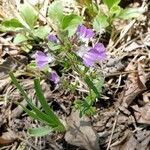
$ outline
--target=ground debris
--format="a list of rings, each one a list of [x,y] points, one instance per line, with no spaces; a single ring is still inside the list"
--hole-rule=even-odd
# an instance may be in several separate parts
[[[98,137],[97,133],[94,130],[91,125],[90,120],[88,117],[84,116],[81,119],[79,116],[79,112],[77,111],[73,112],[72,112],[68,119],[67,123],[69,127],[68,130],[65,135],[65,139],[69,144],[85,148],[88,150],[100,150],[99,146]]]
[[[3,132],[1,136],[0,137],[0,145],[6,145],[10,144],[16,140],[17,138],[14,132],[10,130],[7,132]]]
[[[144,71],[144,67],[145,63],[144,65],[145,59],[142,57],[138,58],[140,59],[135,59],[135,60],[130,62],[126,69],[126,71],[131,71],[131,73],[127,76],[129,77],[127,78],[125,87],[122,93],[122,100],[121,98],[122,102],[122,106],[128,107],[137,96],[146,90],[146,84],[145,86],[147,79],[147,77],[145,72]],[[133,72],[132,71],[136,70],[137,68],[138,72]]]
[[[137,131],[136,133],[132,133],[132,132],[127,130],[125,133],[124,137],[123,137],[114,143],[112,145],[110,149],[113,150],[136,150],[134,149],[139,150],[149,150],[150,145],[149,141],[150,143],[150,131],[145,130],[143,131]]]

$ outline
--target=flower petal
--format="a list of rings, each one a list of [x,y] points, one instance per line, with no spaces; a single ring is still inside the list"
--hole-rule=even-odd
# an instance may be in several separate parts
[[[41,69],[47,65],[49,63],[46,61],[39,61],[37,62],[36,63],[38,68]]]
[[[40,51],[37,51],[35,55],[35,61],[38,68],[41,69],[50,62],[52,58],[49,57],[44,53]]]
[[[61,80],[60,79],[56,71],[52,71],[51,73],[50,80],[56,84],[59,84],[57,83]]]
[[[94,34],[93,30],[91,29],[87,29],[86,31],[85,38],[93,38]]]
[[[77,32],[81,39],[82,38],[88,38],[88,39],[93,37],[94,35],[94,33],[92,29],[88,29],[83,25],[79,25],[77,29]]]
[[[58,40],[56,36],[52,34],[49,34],[48,36],[48,40],[54,43],[57,43]]]
[[[98,51],[99,55],[98,54],[98,59],[103,60],[107,59],[106,58],[106,49],[102,43],[97,43],[96,45],[95,43],[94,49],[96,49]]]
[[[87,52],[84,54],[82,58],[83,58],[83,62],[86,66],[90,66],[89,67],[94,65],[94,63],[102,61],[106,58],[106,53],[105,48],[102,43],[98,43],[93,47],[95,48],[92,48]]]
[[[86,33],[86,27],[83,25],[79,25],[77,29],[77,34],[78,32],[79,36],[84,36]]]
[[[83,58],[83,63],[88,67],[94,66],[93,65],[95,62],[95,60],[91,59],[92,58],[87,55],[86,54]]]
[[[103,44],[101,43],[97,43],[96,45],[95,43],[94,49],[96,49],[100,52],[102,52],[106,51],[106,50]]]

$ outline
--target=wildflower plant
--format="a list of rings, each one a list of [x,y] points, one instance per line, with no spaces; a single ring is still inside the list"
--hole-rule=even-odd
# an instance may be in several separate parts
[[[84,18],[74,12],[66,15],[63,11],[64,7],[59,0],[57,0],[51,3],[48,10],[47,24],[42,26],[39,25],[38,18],[38,10],[34,7],[27,3],[23,4],[18,13],[17,18],[15,18],[3,21],[1,25],[1,30],[6,31],[11,31],[13,30],[19,32],[12,41],[16,44],[20,44],[21,48],[27,53],[31,52],[34,53],[33,57],[33,61],[28,65],[29,69],[31,66],[36,70],[47,73],[50,81],[57,85],[64,82],[62,80],[63,74],[71,73],[75,72],[78,76],[80,80],[84,82],[84,88],[86,88],[88,92],[83,94],[83,95],[80,99],[76,99],[74,103],[74,107],[80,110],[80,116],[87,115],[94,115],[96,112],[94,105],[95,102],[99,99],[104,80],[101,75],[101,74],[96,68],[96,64],[100,64],[106,59],[107,55],[105,46],[98,40],[96,38],[97,33],[101,30],[101,27],[105,28],[111,25],[114,16],[117,17],[125,16],[124,14],[124,10],[120,8],[119,4],[120,0],[108,1],[110,0],[103,0],[103,3],[107,6],[109,10],[108,14],[103,13],[91,0],[83,0],[82,3],[90,13],[88,13],[90,18],[93,18],[90,27],[92,24],[94,29],[86,26],[86,22],[87,18],[83,19]],[[23,108],[29,115],[35,119],[40,121],[47,125],[43,130],[45,134],[51,128],[52,131],[58,131],[62,132],[66,130],[63,125],[58,118],[50,108],[46,102],[39,85],[39,80],[36,79],[34,83],[37,96],[43,108],[43,111],[36,107],[34,105],[28,97],[26,93],[18,83],[13,74],[10,74],[12,80],[27,101],[31,109]],[[55,70],[53,66],[60,66],[61,70]],[[74,90],[78,86],[79,80],[73,88]],[[61,72],[61,76],[58,75],[58,71]],[[41,78],[43,77],[39,75]]]
[[[44,126],[43,127],[30,129],[29,130],[30,135],[35,136],[43,136],[50,133],[50,132],[55,131],[59,132],[63,132],[65,131],[65,127],[64,126],[59,119],[54,113],[48,104],[42,92],[39,79],[35,79],[34,81],[34,85],[36,93],[37,96],[40,103],[42,107],[43,111],[42,111],[37,107],[34,105],[32,101],[28,95],[19,83],[13,73],[10,73],[10,76],[12,80],[15,85],[19,90],[31,109],[32,110],[30,110],[22,105],[18,103],[20,105],[21,105],[26,113],[34,119],[35,119],[43,123]]]

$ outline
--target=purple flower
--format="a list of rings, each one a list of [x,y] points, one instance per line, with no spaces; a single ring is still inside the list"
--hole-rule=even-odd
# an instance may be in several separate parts
[[[83,54],[82,59],[83,57],[83,62],[86,66],[90,67],[94,65],[94,63],[102,61],[106,58],[106,51],[104,45],[101,43],[96,43],[98,44],[94,44],[96,45],[88,51]]]
[[[50,80],[56,84],[59,84],[57,83],[61,80],[60,79],[56,71],[53,70],[51,73],[50,78]]]
[[[48,56],[44,53],[40,51],[37,51],[35,54],[35,61],[38,68],[41,69],[44,67],[46,66],[44,65],[46,65],[54,60],[53,59],[51,56]]]
[[[79,25],[77,29],[77,34],[82,38],[92,38],[94,35],[94,33],[92,29],[88,29],[83,25]]]
[[[54,43],[57,43],[58,41],[57,37],[55,35],[51,34],[48,35],[48,40]]]

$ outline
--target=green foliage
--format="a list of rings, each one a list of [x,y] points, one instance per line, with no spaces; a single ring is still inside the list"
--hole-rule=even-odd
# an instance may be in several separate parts
[[[121,10],[120,15],[119,13],[118,18],[125,19],[129,19],[138,17],[138,16],[144,12],[144,9],[140,7],[141,8],[127,8],[123,10]]]
[[[31,110],[25,107],[20,104],[18,105],[21,105],[26,113],[34,119],[35,119],[45,124],[46,126],[47,127],[43,127],[43,132],[42,130],[40,134],[36,133],[39,129],[35,130],[29,130],[30,132],[28,133],[31,133],[36,136],[37,134],[38,136],[48,133],[48,128],[50,132],[51,131],[63,132],[65,131],[65,127],[64,126],[57,117],[49,106],[42,92],[40,84],[40,81],[37,79],[34,80],[34,85],[37,97],[38,97],[40,104],[41,102],[41,106],[43,110],[44,111],[42,111],[33,104],[31,100],[28,96],[27,94],[22,87],[18,82],[13,73],[10,73],[10,76],[13,82],[17,88],[18,88],[22,95],[24,97],[28,104],[31,109]]]
[[[75,34],[76,31],[78,26],[79,25],[83,23],[83,21],[82,17],[79,16],[75,14],[70,14],[72,15],[67,15],[63,17],[61,24],[61,29],[67,31],[68,31],[68,37],[70,37],[74,34]]]
[[[91,80],[88,76],[85,76],[84,80],[87,84],[90,90],[94,90],[93,91],[97,96],[98,98],[99,96],[99,91]]]
[[[30,4],[26,3],[22,5],[20,9],[20,15],[21,17],[31,29],[33,29],[38,17],[38,13],[37,12]],[[20,20],[23,24],[24,26],[24,23]]]
[[[117,6],[120,2],[120,0],[103,0],[103,3],[107,5],[110,10],[113,6]]]
[[[74,104],[75,108],[80,110],[80,117],[84,116],[82,115],[92,116],[96,114],[95,106],[94,108],[92,105],[88,104],[88,101],[87,103],[86,98],[84,101],[78,100],[76,100]]]
[[[80,118],[84,115],[94,115],[96,112],[94,105],[100,96],[104,82],[104,81],[93,68],[91,70],[87,67],[84,66],[82,61],[84,61],[83,57],[76,56],[76,50],[78,51],[83,44],[83,52],[85,47],[89,49],[91,48],[88,44],[94,45],[96,40],[92,40],[87,38],[86,40],[90,40],[90,43],[84,41],[84,34],[87,34],[86,30],[80,38],[76,32],[78,26],[84,23],[84,25],[88,24],[89,26],[93,25],[93,29],[98,32],[105,29],[111,33],[111,29],[113,29],[113,21],[116,19],[130,19],[138,17],[142,13],[144,12],[143,8],[126,8],[124,9],[119,6],[120,0],[103,0],[103,4],[105,4],[108,8],[108,12],[104,12],[98,8],[92,0],[85,0],[77,1],[85,8],[85,12],[86,16],[80,16],[74,13],[64,14],[64,7],[60,0],[56,0],[51,3],[48,9],[48,16],[46,19],[48,20],[46,25],[40,25],[41,22],[38,19],[39,14],[34,7],[27,3],[22,4],[16,18],[11,19],[2,21],[1,25],[2,29],[0,30],[11,31],[18,31],[13,41],[14,44],[22,44],[21,48],[28,53],[32,49],[34,44],[38,44],[41,49],[47,49],[45,51],[55,56],[56,61],[52,64],[53,68],[58,65],[61,69],[59,70],[62,75],[71,71],[76,73],[80,78],[80,80],[74,84],[67,81],[69,80],[64,81],[65,86],[69,92],[76,93],[78,92],[77,89],[80,84],[79,81],[83,81],[86,85],[88,92],[83,94],[79,99],[75,101],[75,108],[80,110]],[[34,80],[34,86],[37,97],[41,105],[41,109],[35,106],[30,98],[22,87],[18,82],[15,77],[11,72],[10,76],[13,82],[19,90],[26,101],[27,101],[29,108],[25,107],[20,104],[23,108],[25,112],[33,118],[41,122],[43,126],[38,128],[27,130],[33,136],[43,136],[53,131],[61,132],[65,132],[65,127],[61,122],[58,117],[53,111],[48,104],[44,96],[40,85],[40,81],[37,79]],[[47,37],[51,29],[52,27],[57,35],[57,42],[48,41]],[[48,63],[42,71],[47,73],[50,69],[50,65]],[[35,60],[27,66],[31,69],[35,69]],[[41,43],[44,45],[40,45]]]
[[[94,77],[96,78],[92,80],[90,78],[93,78],[92,75],[89,77],[87,74],[84,79],[84,80],[88,86],[89,87],[89,91],[88,95],[83,99],[85,100],[77,100],[74,102],[74,106],[75,108],[80,110],[80,117],[83,117],[81,116],[86,115],[91,116],[96,114],[96,110],[94,106],[93,108],[93,104],[97,101],[95,100],[100,97],[100,92],[101,94],[102,87],[104,83],[104,79],[102,77],[98,76]]]
[[[116,5],[115,5],[111,7],[110,12],[110,16],[116,18],[114,17],[118,18],[117,17],[120,13],[122,9],[120,6]]]
[[[98,8],[96,4],[94,4],[92,0],[83,0],[79,3],[82,5],[84,5],[82,6],[86,8],[85,11],[85,12],[87,16],[87,20],[91,20],[94,16],[95,18],[96,13],[97,15],[98,9]]]
[[[55,0],[49,7],[48,12],[48,14],[51,20],[54,22],[59,24],[63,18],[64,17],[63,10],[64,8],[62,4],[59,0]]]
[[[103,14],[99,13],[93,20],[93,28],[98,32],[104,29],[109,26],[109,24],[107,20],[108,20],[107,16]]]
[[[31,39],[28,35],[27,37],[24,33],[19,33],[14,37],[13,42],[15,44],[20,44],[21,45],[21,49],[26,52],[28,52],[26,53],[30,52],[31,48],[32,50],[32,45],[30,44],[28,44],[28,40],[32,40]]]
[[[124,9],[119,6],[120,0],[103,0],[103,2],[108,8],[108,12],[104,14],[102,11],[103,10],[100,10],[93,20],[93,27],[96,31],[100,31],[104,29],[105,29],[109,28],[108,29],[112,28],[113,22],[114,20],[119,18],[120,19],[130,19],[138,17],[138,16],[144,12],[144,9],[140,7],[136,8],[126,8]]]
[[[15,30],[23,28],[23,25],[15,18],[9,20],[5,20],[0,24],[4,27],[6,27],[4,28],[8,31],[11,30]]]
[[[26,41],[29,39],[23,34],[20,33],[16,35],[13,41],[14,44],[18,44]]]
[[[28,134],[29,132],[30,136],[39,137],[44,136],[52,132],[53,130],[51,128],[47,127],[41,127],[37,128],[32,128],[28,129]]]
[[[49,26],[39,26],[39,28],[33,30],[33,34],[34,36],[44,40],[46,38],[47,38],[48,35],[50,31],[51,30]]]

